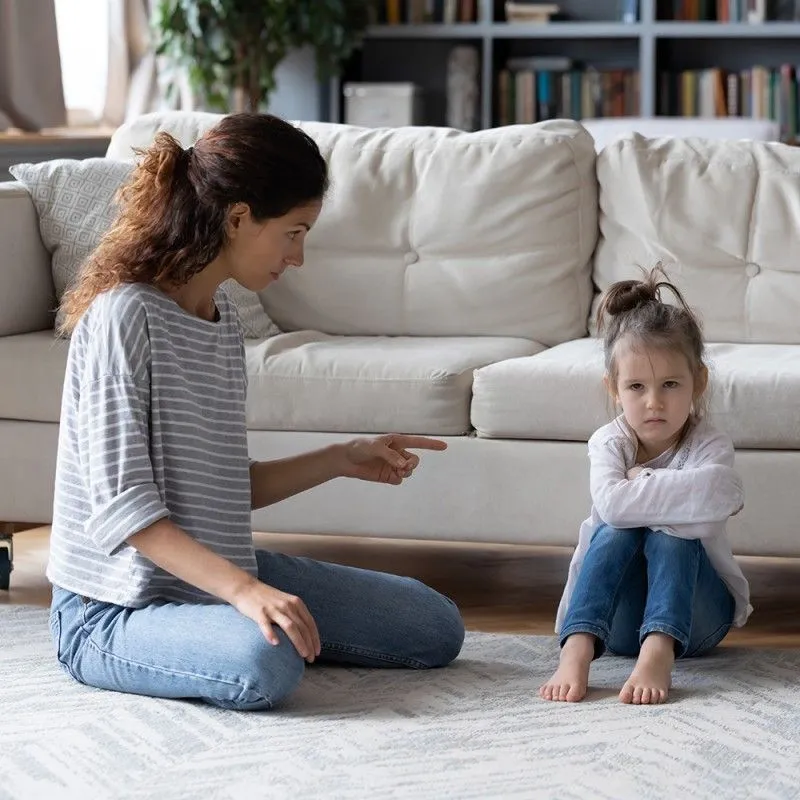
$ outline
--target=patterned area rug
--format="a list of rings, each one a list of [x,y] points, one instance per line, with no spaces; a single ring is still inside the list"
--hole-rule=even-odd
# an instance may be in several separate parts
[[[615,697],[632,664],[629,660],[605,658],[596,663],[588,701],[574,705],[547,703],[536,698],[536,687],[552,671],[558,650],[551,637],[469,634],[461,658],[450,668],[424,673],[321,667],[309,669],[300,690],[281,711],[237,714],[190,702],[164,701],[99,691],[77,685],[59,669],[53,656],[44,609],[2,606],[0,616],[0,798],[90,798],[227,799],[320,797],[331,798],[602,798],[797,798],[800,769],[800,651],[720,650],[712,656],[678,666],[672,701],[661,707],[625,707]]]

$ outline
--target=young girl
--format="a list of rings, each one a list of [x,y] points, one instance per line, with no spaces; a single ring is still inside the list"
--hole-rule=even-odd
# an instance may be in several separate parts
[[[59,661],[76,680],[96,687],[160,697],[198,698],[218,706],[242,710],[271,708],[297,687],[307,661],[345,662],[365,666],[427,668],[445,666],[458,655],[465,634],[462,618],[452,601],[414,580],[253,549],[250,512],[340,476],[399,485],[419,464],[409,448],[444,450],[445,443],[417,436],[386,436],[358,439],[292,458],[258,463],[248,460],[245,402],[247,378],[238,314],[219,285],[228,278],[259,292],[288,268],[302,266],[304,240],[319,215],[327,183],[327,166],[314,142],[300,130],[270,115],[229,115],[187,151],[164,132],[144,155],[123,195],[120,216],[89,261],[65,302],[66,330],[72,334],[63,397],[48,578],[54,586],[50,623]]]
[[[583,523],[557,616],[556,631],[561,637],[560,667],[539,692],[542,699],[578,701],[586,695],[590,663],[607,649],[614,654],[638,657],[634,670],[619,694],[622,702],[640,704],[662,703],[667,699],[674,659],[701,655],[716,646],[733,626],[743,626],[751,612],[748,584],[734,559],[726,534],[726,520],[743,508],[743,484],[734,469],[734,448],[729,438],[713,428],[703,417],[703,400],[708,378],[700,325],[675,287],[659,278],[663,275],[658,267],[643,281],[623,281],[610,286],[598,309],[598,326],[605,329],[606,386],[623,413],[613,422],[597,430],[589,440],[591,516]],[[662,303],[661,289],[670,289],[679,301],[677,306]]]

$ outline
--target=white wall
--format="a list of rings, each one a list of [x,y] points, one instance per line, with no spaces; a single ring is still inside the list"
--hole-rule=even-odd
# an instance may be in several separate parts
[[[321,105],[321,88],[316,75],[316,67],[313,52],[310,48],[304,48],[289,55],[278,69],[277,80],[278,86],[270,101],[268,108],[269,112],[290,120],[303,121],[314,121],[320,119]]]

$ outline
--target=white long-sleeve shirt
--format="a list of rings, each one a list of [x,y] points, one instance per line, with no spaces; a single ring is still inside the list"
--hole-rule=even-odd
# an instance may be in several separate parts
[[[683,538],[701,540],[710,562],[729,589],[735,601],[734,626],[743,626],[753,609],[749,601],[749,585],[733,555],[726,531],[726,520],[743,508],[744,496],[742,482],[734,467],[734,448],[730,439],[703,420],[696,423],[679,447],[670,449],[660,456],[642,465],[643,470],[633,481],[627,478],[627,471],[635,465],[638,439],[622,414],[617,419],[596,431],[589,440],[591,515],[581,525],[578,544],[570,565],[567,582],[557,613],[556,632],[560,631],[593,533],[603,523],[619,529],[645,527]]]

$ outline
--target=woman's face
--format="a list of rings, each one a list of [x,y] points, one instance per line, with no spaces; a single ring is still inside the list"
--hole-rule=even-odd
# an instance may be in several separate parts
[[[229,238],[226,255],[230,268],[230,276],[244,287],[257,292],[262,290],[280,277],[287,268],[303,266],[305,237],[315,223],[321,210],[321,200],[299,206],[282,217],[259,222],[253,219],[247,206],[233,209],[229,220]]]

